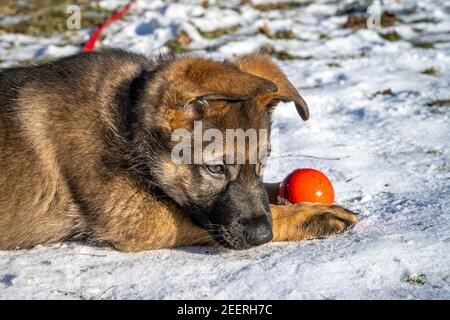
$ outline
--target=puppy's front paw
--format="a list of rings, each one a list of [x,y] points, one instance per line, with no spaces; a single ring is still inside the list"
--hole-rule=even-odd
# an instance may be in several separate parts
[[[356,214],[340,206],[334,205],[324,205],[312,203],[298,203],[298,204],[282,206],[278,205],[271,205],[271,209],[273,220],[273,229],[274,241],[296,241],[305,239],[322,238],[330,236],[344,231],[351,227],[357,220]]]
[[[313,207],[315,212],[302,222],[299,228],[304,232],[307,239],[328,237],[332,235],[340,233],[352,227],[357,222],[357,217],[355,213],[340,206],[336,205],[327,206],[325,205],[318,205]]]

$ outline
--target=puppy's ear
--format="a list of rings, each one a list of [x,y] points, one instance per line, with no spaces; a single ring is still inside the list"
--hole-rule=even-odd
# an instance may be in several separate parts
[[[286,102],[294,102],[294,103],[299,114],[303,120],[307,120],[309,117],[309,109],[306,103],[292,84],[277,65],[266,55],[258,54],[254,54],[242,57],[235,60],[235,63],[238,68],[243,71],[265,79],[270,79],[279,89],[275,92],[269,92],[259,95],[256,99],[257,104],[266,107],[273,107],[281,101]]]
[[[144,118],[147,126],[157,126],[169,131],[175,128],[184,128],[192,126],[193,121],[201,119],[207,110],[209,102],[217,100],[230,101],[241,101],[253,99],[257,96],[275,92],[278,90],[277,85],[271,81],[260,76],[242,71],[233,62],[219,62],[203,58],[189,57],[178,58],[161,62],[162,68],[151,72],[151,79],[146,82],[144,93],[139,101],[151,102],[152,107],[144,111],[140,118]]]
[[[259,95],[277,91],[277,86],[271,81],[253,74],[241,71],[234,64],[227,62],[218,62],[211,60],[199,58],[189,58],[189,57],[173,61],[168,71],[169,83],[168,90],[172,92],[172,97],[176,97],[174,102],[180,106],[188,104],[196,100],[201,99],[208,101],[217,100],[242,101],[251,99]]]

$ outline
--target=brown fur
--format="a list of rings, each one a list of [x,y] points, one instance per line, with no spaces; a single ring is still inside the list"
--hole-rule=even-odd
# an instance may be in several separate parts
[[[307,105],[279,69],[265,56],[253,55],[230,62],[220,62],[192,57],[179,58],[167,57],[151,60],[143,56],[116,50],[109,50],[104,52],[79,55],[63,59],[54,63],[26,68],[7,69],[0,73],[0,249],[28,248],[35,245],[82,238],[105,242],[120,250],[135,251],[214,242],[209,232],[192,221],[187,203],[207,202],[217,187],[198,187],[191,166],[176,166],[162,150],[166,135],[177,128],[191,128],[194,119],[203,119],[206,125],[224,130],[228,128],[267,128],[270,124],[270,109],[279,101],[294,101],[302,117],[308,118]],[[356,221],[354,214],[340,207],[311,204],[288,206],[271,205],[274,240],[279,241],[323,237],[344,230]],[[208,101],[208,108],[199,102],[199,97]],[[274,200],[274,188],[268,191],[270,198]],[[244,166],[236,171],[253,170]],[[251,193],[262,192],[255,187]]]

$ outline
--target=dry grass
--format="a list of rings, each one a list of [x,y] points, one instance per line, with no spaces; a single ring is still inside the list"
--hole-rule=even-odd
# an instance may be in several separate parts
[[[313,2],[310,0],[297,1],[299,0],[295,1],[288,1],[284,2],[284,1],[265,3],[257,4],[252,4],[253,8],[261,11],[282,10],[288,10],[295,9],[301,6],[305,6]]]
[[[268,54],[274,57],[279,60],[308,60],[312,59],[312,56],[297,56],[290,53],[286,51],[280,51],[275,49],[272,45],[268,44],[261,47],[259,50],[261,53]]]
[[[66,11],[68,5],[76,4],[80,6],[82,15],[81,24],[81,28],[87,28],[95,26],[102,22],[106,15],[110,12],[98,6],[98,1],[82,0],[30,0],[23,5],[18,4],[16,0],[1,0],[0,7],[1,16],[24,16],[23,20],[14,24],[0,25],[0,33],[19,33],[36,36],[48,36],[56,32],[71,32],[66,25],[66,21],[69,15]]]
[[[436,76],[440,73],[439,72],[436,68],[432,67],[431,68],[427,68],[420,73],[432,76]]]
[[[427,103],[427,106],[432,107],[450,107],[450,99],[437,99],[439,100],[434,100]]]
[[[379,34],[382,38],[388,41],[398,41],[402,39],[400,35],[395,31],[390,32],[384,33],[380,32]]]
[[[225,28],[221,28],[211,31],[204,31],[199,29],[200,34],[205,38],[208,39],[215,39],[220,37],[224,35],[227,35],[232,34],[238,30],[242,26],[239,24],[233,26]]]
[[[357,14],[353,15],[349,15],[345,24],[344,23],[344,28],[359,29],[367,28],[367,24],[368,16],[367,14]],[[387,27],[395,25],[397,21],[397,17],[393,13],[387,12],[386,11],[382,13],[381,19],[380,22],[382,28]]]
[[[292,30],[286,29],[273,32],[270,29],[267,23],[262,26],[258,28],[257,27],[257,32],[263,34],[269,38],[270,39],[292,39],[296,38]]]

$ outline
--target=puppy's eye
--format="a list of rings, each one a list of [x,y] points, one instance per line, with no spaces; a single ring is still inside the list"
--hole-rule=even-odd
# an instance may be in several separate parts
[[[207,171],[214,175],[223,175],[225,173],[225,169],[224,165],[206,165],[206,167]]]

